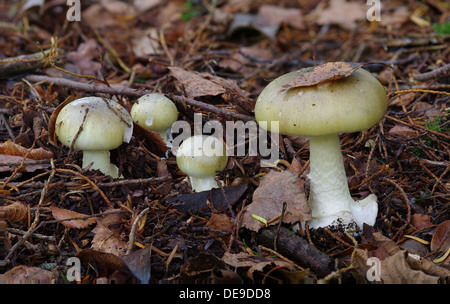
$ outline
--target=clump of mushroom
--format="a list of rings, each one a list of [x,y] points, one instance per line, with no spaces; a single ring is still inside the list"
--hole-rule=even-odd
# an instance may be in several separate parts
[[[195,135],[184,140],[178,149],[176,159],[179,169],[187,175],[193,191],[198,192],[210,190],[214,188],[220,188],[215,178],[216,174],[221,171],[226,167],[228,161],[228,157],[226,154],[226,148],[222,141],[213,136],[201,135]]]
[[[324,82],[316,85],[301,87],[293,87],[287,90],[283,90],[294,78],[305,72],[305,69],[289,73],[279,77],[268,84],[258,97],[255,107],[255,117],[258,122],[265,121],[279,121],[279,130],[280,134],[309,137],[310,143],[310,195],[308,200],[312,213],[312,219],[309,223],[309,227],[314,228],[324,227],[332,225],[339,225],[345,229],[357,226],[362,228],[363,224],[374,225],[378,208],[376,195],[372,194],[360,201],[354,201],[350,194],[343,162],[343,158],[340,146],[339,134],[365,130],[373,126],[382,119],[387,109],[387,97],[384,89],[377,79],[364,69],[359,68],[349,76]]]
[[[145,129],[157,132],[165,142],[169,148],[171,145],[171,135],[170,130],[172,125],[178,118],[178,112],[174,103],[164,95],[160,93],[152,93],[141,96],[133,106],[130,113],[132,118],[135,123]]]
[[[91,164],[91,169],[99,169],[104,175],[109,175],[115,178],[119,177],[117,166],[110,163],[110,150],[116,149],[124,142],[129,142],[132,136],[133,128],[133,123],[128,111],[118,103],[112,100],[100,97],[85,97],[73,101],[62,108],[56,119],[55,126],[55,132],[60,142],[69,147],[83,151],[83,169]]]

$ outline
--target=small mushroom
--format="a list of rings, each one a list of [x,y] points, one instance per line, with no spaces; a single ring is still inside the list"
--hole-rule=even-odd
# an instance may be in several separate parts
[[[365,70],[360,68],[353,72],[350,76],[325,82],[317,85],[291,88],[287,90],[282,90],[283,86],[288,85],[296,77],[302,74],[304,70],[295,71],[279,77],[267,85],[258,97],[255,107],[255,117],[258,122],[265,121],[278,121],[280,134],[309,137],[310,143],[310,195],[308,200],[312,213],[312,219],[309,223],[309,227],[313,228],[324,227],[331,225],[342,225],[344,229],[349,228],[355,224],[362,228],[363,224],[374,225],[378,209],[376,196],[372,194],[360,201],[354,201],[350,195],[340,145],[339,134],[365,130],[373,126],[382,119],[387,109],[387,98],[385,90],[375,77]]]
[[[176,106],[171,100],[160,93],[152,93],[141,96],[132,107],[131,112],[131,116],[134,122],[141,127],[158,133],[164,140],[167,146],[171,146],[170,135],[170,130],[172,125],[178,118],[178,112]]]
[[[106,175],[114,177],[119,177],[117,167],[110,163],[110,151],[118,147],[124,142],[129,142],[132,136],[133,126],[132,120],[126,109],[116,102],[109,99],[98,97],[85,97],[73,101],[64,107],[57,116],[55,124],[55,132],[60,142],[69,147],[83,151],[83,167],[86,167],[92,163],[91,169],[97,169]]]
[[[226,148],[222,141],[213,136],[201,135],[195,135],[184,140],[178,149],[176,158],[177,164],[180,170],[187,174],[193,191],[198,192],[210,190],[213,188],[220,188],[215,178],[215,175],[226,167],[228,161],[228,157],[226,154]]]

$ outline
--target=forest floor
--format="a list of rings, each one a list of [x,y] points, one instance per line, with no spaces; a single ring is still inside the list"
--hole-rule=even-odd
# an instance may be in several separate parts
[[[448,283],[450,278],[450,224],[449,213],[450,139],[449,108],[450,10],[448,2],[437,0],[410,1],[384,0],[368,5],[359,1],[195,1],[138,0],[132,1],[82,1],[71,6],[62,1],[9,1],[0,3],[0,281],[12,283],[44,282],[113,283],[341,283]],[[341,144],[350,190],[354,199],[360,199],[372,193],[378,197],[378,216],[375,224],[356,233],[330,228],[291,230],[304,214],[294,216],[285,210],[299,202],[307,215],[309,142],[301,137],[279,135],[279,163],[273,167],[264,166],[264,156],[247,154],[230,156],[228,165],[218,176],[224,186],[213,191],[193,193],[177,165],[176,158],[156,134],[135,126],[132,140],[111,151],[111,161],[118,166],[123,178],[114,179],[98,171],[81,168],[82,153],[61,144],[54,136],[55,110],[64,102],[92,95],[113,98],[129,110],[139,97],[150,92],[162,92],[177,105],[179,121],[186,121],[194,128],[202,128],[208,121],[218,121],[225,128],[228,121],[254,122],[253,108],[260,93],[270,81],[283,74],[303,68],[337,61],[365,63],[364,68],[373,74],[387,90],[388,108],[385,117],[369,130],[341,135]],[[194,113],[202,114],[200,125],[194,123]],[[262,193],[271,193],[269,204]]]

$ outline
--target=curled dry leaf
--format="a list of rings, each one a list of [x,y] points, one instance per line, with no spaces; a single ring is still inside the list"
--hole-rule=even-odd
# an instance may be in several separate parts
[[[50,159],[54,157],[53,153],[42,148],[35,148],[30,150],[15,143],[10,140],[5,141],[7,142],[0,143],[0,154],[25,157],[29,159],[38,160],[45,160]]]
[[[287,205],[286,210],[283,218],[283,222],[288,223],[292,223],[298,221],[306,221],[312,218],[310,209],[304,191],[304,181],[288,170],[280,172],[276,171],[271,171],[263,177],[260,184],[253,194],[253,202],[245,208],[242,220],[241,227],[245,227],[251,230],[257,231],[265,225],[262,222],[255,219],[253,215],[263,218],[270,224],[278,224],[281,217],[284,201]]]
[[[450,244],[450,220],[447,220],[438,225],[438,226],[434,234],[433,235],[430,245],[430,249],[433,251],[445,251],[449,248]]]
[[[278,92],[280,93],[292,88],[306,87],[320,84],[329,81],[335,80],[349,76],[355,71],[366,64],[361,63],[345,62],[330,62],[317,66],[303,69],[298,71],[298,75],[288,84],[283,86],[283,88]]]
[[[12,222],[16,222],[25,221],[28,219],[28,212],[29,210],[28,205],[22,202],[18,201],[6,206],[1,206],[0,209],[0,215],[3,211],[4,213],[4,218]]]
[[[445,279],[450,277],[450,271],[437,265],[428,259],[416,259],[406,250],[402,250],[395,242],[378,232],[373,234],[373,238],[377,245],[377,249],[370,251],[364,249],[356,248],[354,258],[355,274],[365,278],[371,265],[368,265],[367,262],[370,257],[374,257],[378,258],[380,262],[379,274],[382,283],[389,284],[396,284],[400,283],[404,284],[429,283],[437,284],[440,279]]]
[[[86,216],[88,215],[64,209],[59,208],[52,205],[48,210],[52,212],[52,216],[57,220],[60,220],[62,225],[63,225],[68,228],[72,228],[81,229],[86,228],[90,225],[94,224],[95,223],[97,219],[96,218],[76,219],[70,220],[66,220],[66,219],[87,217]]]

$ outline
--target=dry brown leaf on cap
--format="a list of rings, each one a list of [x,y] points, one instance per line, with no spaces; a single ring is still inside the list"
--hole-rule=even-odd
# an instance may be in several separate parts
[[[265,219],[268,223],[273,225],[278,223],[282,213],[283,207],[283,203],[286,203],[286,210],[283,219],[283,223],[291,223],[299,221],[306,221],[312,218],[310,209],[304,191],[304,181],[295,174],[288,170],[279,172],[277,171],[271,171],[263,177],[258,187],[253,194],[253,201],[245,208],[241,223],[241,227],[245,227],[253,231],[257,231],[266,225],[260,220],[255,219],[260,218]]]
[[[88,215],[75,212],[70,210],[59,208],[53,205],[49,209],[50,212],[52,212],[52,216],[57,220],[61,221],[61,224],[68,228],[84,229],[93,224],[97,222],[97,218],[76,219],[70,220],[66,220],[66,219],[86,217]]]
[[[280,93],[292,88],[295,88],[312,86],[326,82],[335,80],[349,76],[355,71],[366,64],[361,63],[345,62],[329,62],[317,66],[300,70],[294,79],[288,84],[283,86],[283,88],[278,92]]]

